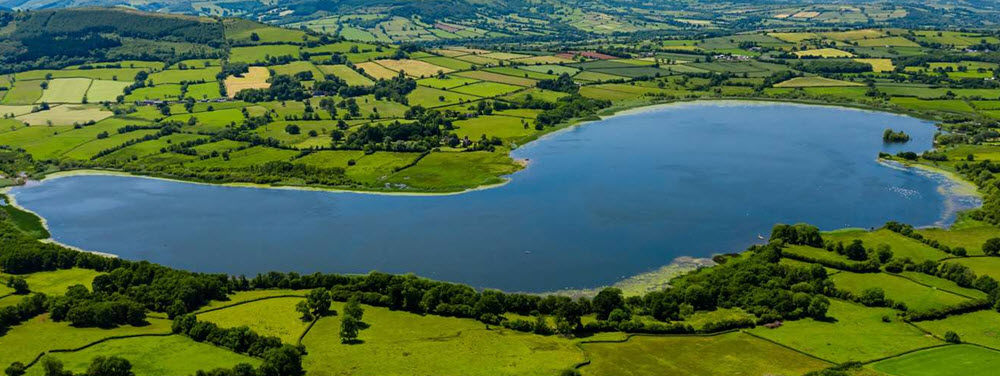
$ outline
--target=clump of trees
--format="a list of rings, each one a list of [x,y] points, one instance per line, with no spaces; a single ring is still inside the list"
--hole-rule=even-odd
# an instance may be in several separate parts
[[[910,141],[910,136],[903,131],[896,132],[893,130],[888,128],[883,132],[882,139],[884,143],[904,143]]]
[[[818,228],[811,225],[801,223],[796,225],[777,224],[773,227],[772,232],[770,237],[770,241],[781,241],[786,244],[797,245],[803,245],[815,247],[823,247],[824,243]]]
[[[235,352],[256,357],[264,357],[268,352],[282,347],[281,341],[278,337],[260,335],[245,326],[230,328],[221,328],[210,322],[198,321],[193,314],[185,314],[174,319],[172,325],[172,332],[190,337],[193,341],[206,342],[229,349]]]
[[[364,311],[360,304],[358,299],[355,297],[348,300],[344,308],[343,316],[341,320],[340,336],[342,343],[349,344],[359,343],[358,337],[360,331],[369,327],[363,320]]]
[[[573,94],[577,93],[579,90],[579,86],[575,83],[570,75],[566,73],[562,73],[558,78],[541,80],[536,83],[537,87],[545,90],[549,90]]]

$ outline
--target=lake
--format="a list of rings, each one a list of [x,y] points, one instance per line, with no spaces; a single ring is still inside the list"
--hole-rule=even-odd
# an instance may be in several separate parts
[[[19,204],[45,217],[55,240],[65,244],[195,271],[246,274],[273,271],[364,273],[373,270],[395,273],[414,273],[426,277],[512,291],[544,291],[601,286],[665,265],[681,255],[704,257],[717,253],[737,252],[767,236],[775,223],[809,222],[823,229],[879,226],[891,219],[919,226],[949,224],[957,210],[979,204],[975,199],[947,194],[943,177],[909,169],[887,167],[876,162],[877,152],[922,151],[931,148],[935,127],[929,122],[899,115],[829,107],[745,102],[701,102],[664,106],[618,116],[555,133],[514,151],[514,157],[530,159],[530,167],[512,175],[508,185],[448,196],[394,196],[354,193],[226,187],[119,176],[74,176],[47,180],[11,190]],[[886,127],[907,132],[913,139],[907,144],[883,145],[880,135]]]

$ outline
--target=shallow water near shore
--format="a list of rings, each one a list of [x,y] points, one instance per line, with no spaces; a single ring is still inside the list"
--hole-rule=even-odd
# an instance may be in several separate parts
[[[514,151],[514,158],[531,159],[530,167],[512,175],[510,184],[448,196],[392,196],[355,193],[226,187],[122,176],[69,176],[11,189],[18,204],[46,218],[54,239],[60,243],[196,271],[247,274],[270,271],[365,273],[372,270],[416,275],[512,291],[544,291],[601,286],[659,267],[680,256],[706,257],[714,253],[737,252],[767,236],[774,223],[808,222],[825,229],[878,226],[891,219],[919,226],[947,225],[958,210],[978,205],[978,199],[948,190],[949,181],[926,171],[881,165],[876,159],[878,152],[921,151],[932,148],[933,123],[898,115],[829,107],[747,102],[697,102],[637,111],[557,132]],[[880,135],[885,128],[906,131],[913,139],[907,144],[883,145]]]

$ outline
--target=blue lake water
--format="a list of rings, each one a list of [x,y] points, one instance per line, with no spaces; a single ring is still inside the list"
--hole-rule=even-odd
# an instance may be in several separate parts
[[[507,290],[536,291],[600,286],[668,264],[676,257],[740,251],[767,235],[775,223],[809,222],[825,229],[878,226],[891,219],[919,226],[947,223],[957,210],[977,202],[944,194],[942,178],[917,171],[887,167],[875,161],[878,151],[929,150],[935,129],[930,122],[897,115],[828,107],[737,102],[707,102],[666,106],[603,120],[556,133],[514,151],[514,157],[530,159],[530,167],[513,175],[509,185],[450,196],[392,196],[350,193],[225,187],[117,176],[78,176],[53,179],[12,189],[18,203],[46,218],[54,238],[61,243],[196,271],[250,274],[268,271],[364,273],[373,270],[402,273]],[[905,145],[882,145],[881,134],[886,127],[907,132],[913,139]]]

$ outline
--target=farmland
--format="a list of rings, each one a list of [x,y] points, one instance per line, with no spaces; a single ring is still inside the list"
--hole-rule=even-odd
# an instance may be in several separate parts
[[[57,361],[75,373],[85,372],[95,357],[113,355],[128,359],[137,375],[184,375],[244,363],[263,370],[272,359],[243,342],[259,341],[258,346],[302,345],[301,364],[308,375],[518,375],[803,374],[831,367],[850,367],[852,374],[920,375],[989,372],[997,365],[1000,262],[987,242],[1000,237],[999,149],[1000,92],[995,33],[951,30],[909,14],[910,7],[799,5],[770,6],[706,5],[707,9],[642,9],[659,5],[566,5],[559,1],[515,14],[455,9],[483,20],[411,15],[393,7],[340,14],[340,7],[312,15],[308,6],[227,2],[201,2],[197,9],[216,18],[153,15],[134,10],[68,10],[99,13],[97,32],[75,29],[54,10],[20,12],[0,27],[6,53],[0,83],[0,140],[4,185],[83,168],[206,183],[418,194],[453,193],[500,185],[528,164],[511,158],[511,151],[550,133],[627,108],[682,101],[738,99],[841,105],[926,118],[940,129],[931,152],[869,157],[938,168],[980,188],[984,206],[962,213],[955,227],[914,229],[903,226],[815,232],[820,241],[778,236],[750,249],[720,249],[711,264],[658,282],[655,289],[597,290],[577,296],[526,296],[401,275],[275,274],[243,278],[191,273],[129,260],[96,257],[37,240],[49,236],[38,219],[9,206],[0,212],[0,278],[19,277],[29,287],[15,295],[15,280],[0,287],[0,367],[22,362],[28,375],[42,375],[46,362]],[[67,27],[66,35],[95,43],[84,54],[57,37],[34,43],[40,27]],[[353,299],[366,311],[355,340],[340,338]],[[131,322],[87,322],[114,306],[144,317]],[[929,24],[911,30],[893,26],[892,20]],[[307,295],[314,292],[333,301],[320,308]],[[233,14],[291,26],[285,28],[232,17]],[[50,15],[56,24],[42,23],[35,14]],[[184,331],[185,319],[204,322]],[[455,216],[491,215],[457,210]]]

